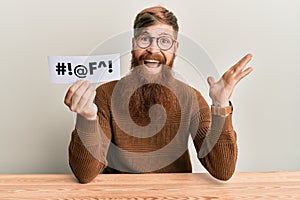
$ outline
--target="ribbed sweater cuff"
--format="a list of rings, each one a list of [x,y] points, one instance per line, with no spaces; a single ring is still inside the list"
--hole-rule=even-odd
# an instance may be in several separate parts
[[[213,115],[212,118],[213,118],[213,122],[212,131],[215,132],[220,133],[221,130],[221,134],[219,136],[219,141],[227,141],[225,142],[231,141],[235,143],[236,141],[236,134],[233,127],[232,122],[232,114],[229,115],[225,117]]]
[[[86,146],[94,145],[98,145],[99,144],[100,134],[99,123],[98,116],[96,120],[88,120],[81,116],[82,115],[77,114],[76,123],[76,129],[81,140]]]
[[[232,122],[232,114],[229,114],[229,115],[225,117],[225,119],[223,127],[223,132],[229,132],[227,131],[232,132],[234,130]]]
[[[83,132],[90,133],[94,133],[98,131],[98,127],[99,125],[98,120],[98,116],[96,120],[88,120],[80,115],[78,114],[77,113],[76,124],[76,129],[79,130]]]

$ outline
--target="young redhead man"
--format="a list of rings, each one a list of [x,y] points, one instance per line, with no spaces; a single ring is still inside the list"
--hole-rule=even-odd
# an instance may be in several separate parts
[[[212,100],[212,107],[208,105],[199,91],[174,78],[172,68],[178,46],[177,38],[178,28],[177,20],[173,13],[160,5],[142,10],[136,17],[134,24],[134,36],[132,40],[132,54],[130,74],[117,81],[113,81],[100,85],[96,90],[86,81],[79,81],[73,84],[66,93],[65,103],[72,111],[77,113],[76,125],[74,129],[69,147],[69,164],[76,178],[82,183],[87,183],[91,181],[100,173],[177,173],[192,172],[192,168],[188,148],[188,138],[191,136],[198,155],[198,159],[212,176],[221,180],[227,180],[233,175],[236,165],[237,153],[236,134],[232,125],[232,108],[229,100],[234,88],[238,82],[252,71],[252,67],[244,68],[251,59],[252,55],[248,54],[223,74],[220,80],[215,82],[212,77],[208,77],[209,88],[209,94]]]

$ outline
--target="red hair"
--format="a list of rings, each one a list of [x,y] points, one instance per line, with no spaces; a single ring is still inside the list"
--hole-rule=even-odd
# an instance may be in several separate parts
[[[177,35],[179,28],[177,21],[177,19],[174,14],[165,8],[161,6],[155,6],[153,7],[147,8],[138,13],[135,19],[134,24],[134,36],[136,37],[138,36],[140,31],[139,30],[145,27],[147,27],[155,24],[162,23],[172,26],[174,31],[175,38],[177,38]]]

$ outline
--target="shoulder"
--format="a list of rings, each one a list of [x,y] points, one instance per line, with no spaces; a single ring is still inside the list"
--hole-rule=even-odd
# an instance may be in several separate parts
[[[175,81],[176,88],[180,88],[181,92],[185,93],[189,96],[194,96],[198,99],[204,99],[204,98],[201,93],[200,91],[188,84],[181,81],[177,79],[176,78],[176,83]]]
[[[176,86],[177,88],[181,88],[180,91],[181,94],[183,94],[182,97],[184,103],[185,101],[186,105],[190,105],[193,109],[195,112],[195,110],[204,109],[209,109],[209,108],[208,104],[203,96],[200,91],[190,85],[179,80],[176,81]]]
[[[96,94],[95,101],[96,105],[100,106],[100,105],[102,106],[106,104],[109,105],[110,99],[115,86],[117,84],[118,80],[114,80],[114,81],[107,82],[100,85],[96,88]]]
[[[113,90],[115,86],[119,80],[115,80],[113,81],[107,82],[100,85],[96,88],[96,92],[99,93],[111,93]]]

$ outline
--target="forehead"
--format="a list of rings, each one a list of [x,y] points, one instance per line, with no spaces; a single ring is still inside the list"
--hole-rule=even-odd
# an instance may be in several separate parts
[[[154,24],[156,25],[152,25],[148,27],[146,27],[140,30],[140,33],[143,34],[148,34],[152,36],[166,35],[170,35],[171,36],[175,35],[175,31],[174,31],[172,26],[171,25],[163,24]]]

